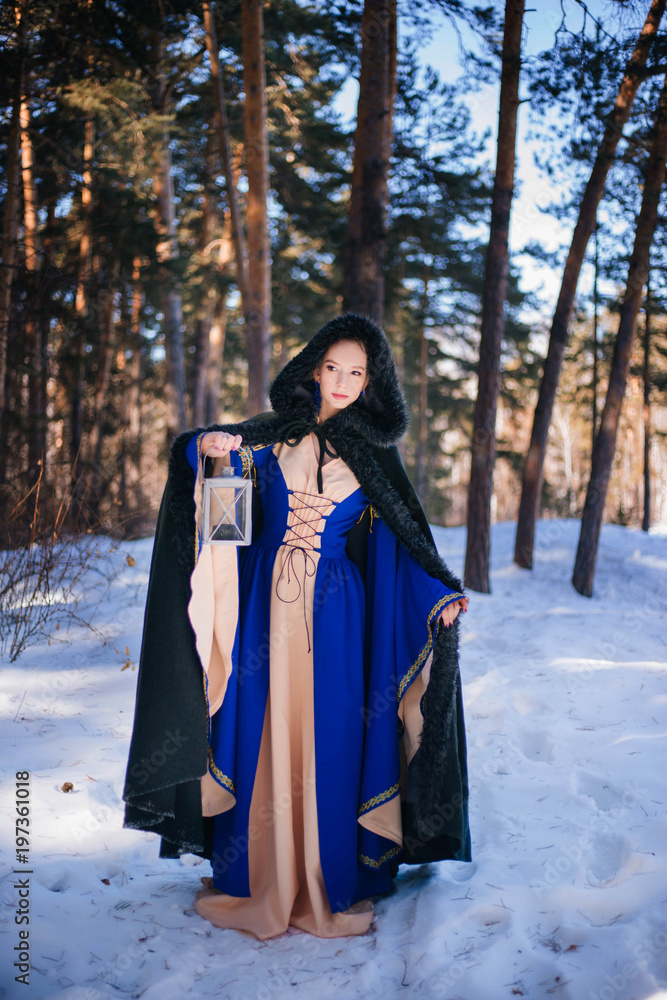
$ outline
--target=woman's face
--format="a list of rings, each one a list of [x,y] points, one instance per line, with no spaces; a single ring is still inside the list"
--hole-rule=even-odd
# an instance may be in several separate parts
[[[357,399],[368,383],[366,352],[363,347],[355,341],[341,340],[332,345],[327,351],[321,365],[314,372],[315,379],[319,382],[322,400],[321,410],[331,412],[345,408]]]

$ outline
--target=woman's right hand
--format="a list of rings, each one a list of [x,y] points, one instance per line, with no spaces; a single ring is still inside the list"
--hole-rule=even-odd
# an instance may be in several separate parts
[[[241,446],[242,440],[242,435],[233,435],[227,432],[208,432],[204,436],[201,442],[201,453],[206,457],[220,457],[225,455],[231,450],[236,450]]]

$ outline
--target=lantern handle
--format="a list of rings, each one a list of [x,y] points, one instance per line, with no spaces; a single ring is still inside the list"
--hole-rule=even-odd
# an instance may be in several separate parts
[[[218,474],[232,476],[235,476],[235,471],[231,463],[231,457],[229,466],[222,465]],[[203,453],[202,450],[200,458],[200,463],[202,474],[202,479],[205,479],[206,460],[209,456]],[[214,461],[216,457],[223,457],[221,456],[213,456],[212,459]]]

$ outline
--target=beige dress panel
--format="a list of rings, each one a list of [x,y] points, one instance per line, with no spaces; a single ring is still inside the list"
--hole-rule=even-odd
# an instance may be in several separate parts
[[[273,449],[289,489],[293,490],[285,535],[274,564],[271,597],[271,638],[269,690],[250,809],[248,837],[250,897],[233,897],[214,888],[208,878],[195,898],[195,911],[218,927],[245,930],[263,940],[285,932],[289,924],[323,938],[365,934],[375,914],[370,900],[360,901],[344,912],[332,914],[321,870],[316,795],[312,637],[314,588],[320,544],[317,532],[323,530],[326,516],[360,485],[340,457],[323,462],[323,495],[317,495],[317,438],[311,433],[296,448],[278,443]],[[211,714],[220,707],[229,676],[237,610],[231,590],[238,594],[235,548],[228,546],[204,546],[193,575],[193,598],[190,613],[202,662],[207,674]],[[400,709],[405,728],[401,749],[403,786],[409,762],[417,747],[421,730],[419,699],[425,689],[419,675],[405,694]],[[367,828],[402,844],[399,795],[358,820]],[[208,773],[202,778],[202,802],[205,815],[214,815],[232,807],[236,799]],[[307,554],[294,548],[294,544],[308,548]],[[430,656],[423,671],[430,667]]]
[[[213,716],[222,704],[228,680],[232,670],[232,655],[238,612],[238,563],[236,547],[224,545],[205,545],[201,548],[191,579],[192,594],[188,610],[196,641],[196,646],[207,680],[209,715]],[[201,782],[202,800],[202,815],[207,816],[217,815],[233,807],[236,800],[232,793],[218,783],[208,769]],[[202,525],[203,468],[200,463],[195,485],[196,524],[200,532]],[[214,461],[213,475],[219,474],[221,466],[232,464],[228,455]]]

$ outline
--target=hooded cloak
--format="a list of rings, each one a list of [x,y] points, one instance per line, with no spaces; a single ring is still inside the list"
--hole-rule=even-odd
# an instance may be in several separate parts
[[[202,814],[202,779],[208,772],[210,729],[206,684],[188,609],[199,541],[195,517],[194,474],[185,451],[195,435],[199,441],[206,430],[241,434],[245,448],[297,442],[314,431],[320,441],[320,469],[325,447],[341,457],[356,478],[369,504],[360,520],[349,530],[345,551],[377,594],[395,569],[396,554],[402,547],[429,576],[462,595],[462,582],[451,573],[437,551],[424,511],[403,467],[396,445],[408,427],[408,413],[389,344],[382,329],[365,317],[349,313],[330,320],[280,372],[270,390],[271,411],[237,423],[217,424],[181,434],[170,449],[169,472],[159,511],[151,565],[138,676],[134,723],[123,795],[125,806],[124,826],[155,832],[161,837],[160,856],[173,858],[187,852],[212,858],[215,817]],[[402,853],[390,863],[395,874],[398,862],[414,864],[447,859],[470,861],[466,745],[458,659],[460,616],[446,629],[437,615],[428,621],[427,641],[409,679],[423,663],[427,653],[431,655],[428,683],[420,704],[423,721],[418,745],[401,780]],[[330,346],[344,337],[357,340],[365,345],[370,382],[363,396],[318,425],[313,372]],[[365,656],[376,661],[394,653],[392,631],[370,594]],[[264,520],[260,489],[253,488],[253,540]]]

